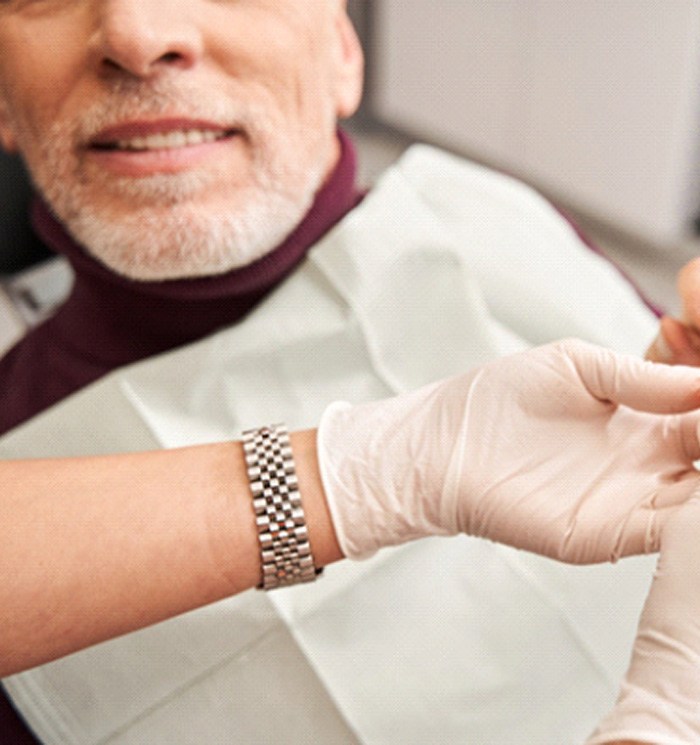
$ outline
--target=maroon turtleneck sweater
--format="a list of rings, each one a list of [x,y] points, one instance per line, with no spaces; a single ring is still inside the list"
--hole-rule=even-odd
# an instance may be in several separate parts
[[[75,282],[71,294],[55,315],[27,335],[0,360],[0,433],[8,430],[116,368],[192,342],[238,321],[272,289],[294,269],[312,245],[361,199],[355,184],[356,166],[355,151],[348,137],[340,131],[341,153],[339,163],[316,197],[313,206],[291,235],[276,249],[252,264],[220,276],[158,282],[137,282],[120,277],[89,256],[67,233],[42,202],[37,201],[32,214],[35,230],[49,247],[69,260],[75,272]]]
[[[41,201],[37,201],[32,214],[34,227],[47,246],[68,259],[75,273],[75,283],[67,300],[54,316],[36,328],[0,359],[0,433],[6,431],[118,367],[179,347],[239,321],[246,313],[289,274],[305,256],[310,247],[363,198],[356,186],[356,157],[352,141],[340,130],[341,156],[335,169],[317,195],[309,212],[281,245],[253,264],[216,277],[147,283],[128,280],[112,273],[79,247]],[[0,685],[0,744],[5,745],[40,745],[12,707]]]

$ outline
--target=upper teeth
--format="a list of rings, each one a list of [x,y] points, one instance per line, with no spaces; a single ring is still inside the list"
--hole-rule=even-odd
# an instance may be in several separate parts
[[[166,133],[161,133],[121,140],[116,143],[119,149],[142,150],[168,149],[200,144],[214,141],[226,135],[223,131],[201,130],[189,130],[185,131],[177,131]]]

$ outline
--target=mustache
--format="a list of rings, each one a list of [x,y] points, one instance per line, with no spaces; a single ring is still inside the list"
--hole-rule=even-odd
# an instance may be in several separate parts
[[[88,144],[103,130],[130,121],[160,118],[178,118],[207,121],[226,129],[235,129],[250,133],[260,129],[267,118],[261,108],[252,102],[230,92],[223,94],[219,90],[214,94],[193,86],[189,87],[162,80],[155,82],[134,80],[115,82],[103,97],[82,109],[78,120],[68,125],[70,131],[66,133],[75,144]]]

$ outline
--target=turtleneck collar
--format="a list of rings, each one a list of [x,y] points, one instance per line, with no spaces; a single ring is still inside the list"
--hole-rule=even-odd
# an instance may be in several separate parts
[[[276,248],[254,263],[222,275],[202,278],[149,282],[134,281],[115,274],[93,258],[75,242],[45,204],[37,198],[32,211],[33,226],[39,235],[51,249],[67,258],[75,273],[74,285],[68,299],[48,324],[74,354],[88,358],[91,364],[110,369],[190,342],[237,321],[294,269],[312,245],[361,200],[361,195],[356,186],[356,156],[352,141],[339,129],[341,152],[338,164],[316,196],[313,205],[296,229]]]

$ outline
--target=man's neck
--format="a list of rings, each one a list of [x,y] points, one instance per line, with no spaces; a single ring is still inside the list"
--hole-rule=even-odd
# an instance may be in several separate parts
[[[335,169],[317,194],[312,207],[294,231],[275,249],[253,264],[219,276],[159,282],[139,282],[127,279],[108,270],[77,245],[43,203],[37,201],[33,215],[35,228],[47,245],[68,259],[75,273],[74,285],[68,298],[53,317],[36,328],[0,361],[0,381],[4,372],[9,371],[14,380],[5,380],[7,390],[14,390],[13,399],[0,422],[0,431],[15,425],[115,368],[182,346],[239,321],[297,267],[311,247],[362,198],[355,184],[356,165],[354,148],[347,136],[339,132],[341,154]],[[32,396],[19,396],[36,378]],[[52,369],[42,369],[43,360]]]

